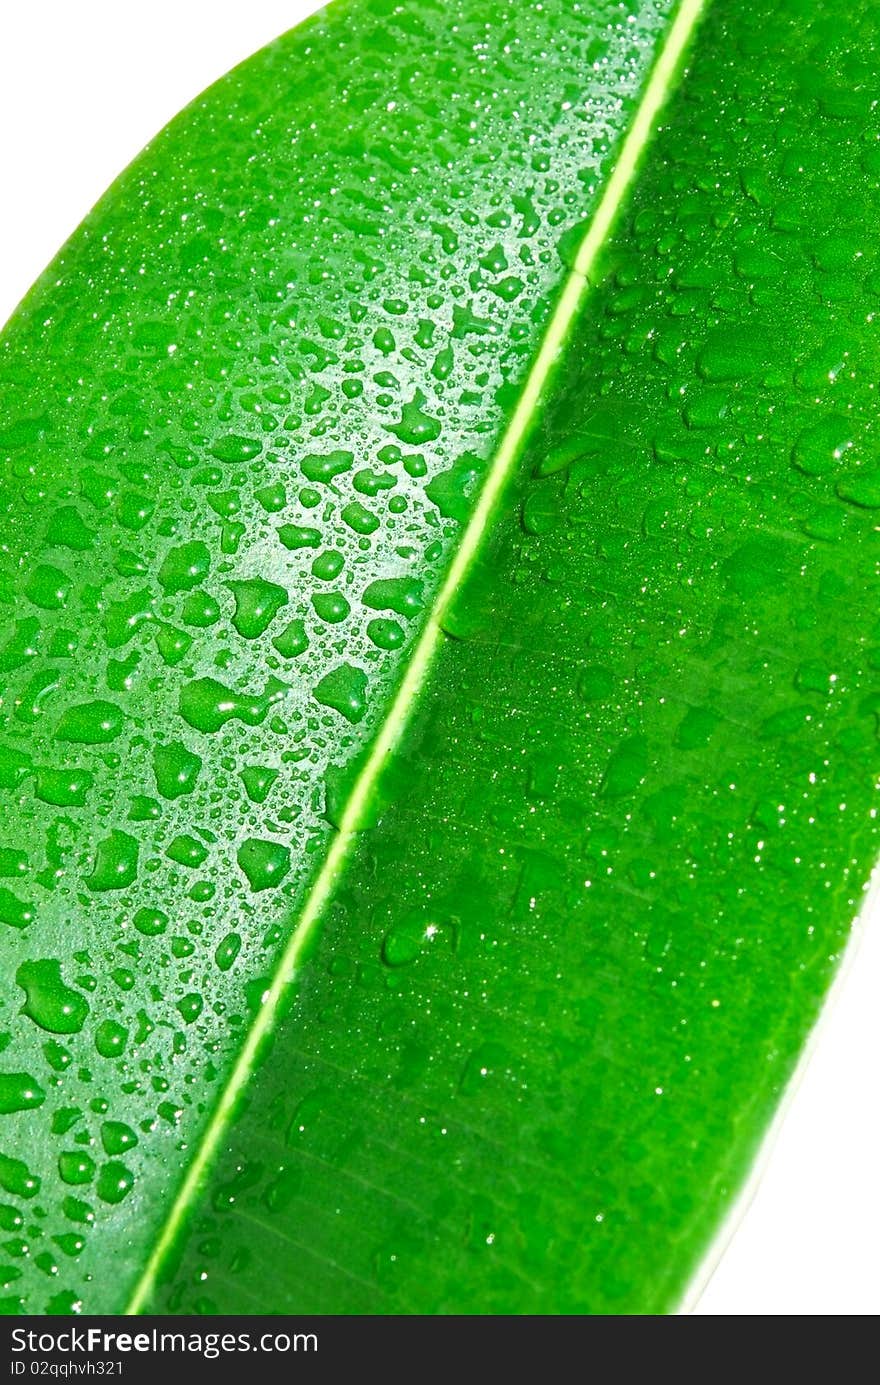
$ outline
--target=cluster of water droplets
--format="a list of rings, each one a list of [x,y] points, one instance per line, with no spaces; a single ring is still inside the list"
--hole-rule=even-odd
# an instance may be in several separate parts
[[[265,1305],[265,1254],[281,1245],[270,1297],[278,1311],[418,1313],[653,1313],[672,1312],[737,1190],[826,992],[876,857],[880,644],[877,616],[877,206],[880,136],[875,99],[876,28],[869,4],[832,17],[794,0],[778,0],[756,16],[737,3],[709,6],[691,63],[587,300],[511,501],[458,600],[442,617],[449,638],[387,788],[391,805],[347,872],[297,1004],[242,1114],[165,1303],[176,1311],[226,1312],[246,1294]]]
[[[333,829],[332,788],[376,728],[483,475],[564,271],[556,244],[589,210],[643,79],[666,6],[649,6],[634,20],[617,4],[398,4],[365,0],[324,14],[238,69],[191,107],[120,179],[19,310],[0,348],[0,453],[6,468],[0,589],[8,617],[0,648],[4,692],[0,784],[5,796],[0,935],[10,985],[0,1015],[0,1152],[10,1239],[0,1265],[9,1310],[113,1309],[137,1274],[243,1035],[266,992],[282,941]]]

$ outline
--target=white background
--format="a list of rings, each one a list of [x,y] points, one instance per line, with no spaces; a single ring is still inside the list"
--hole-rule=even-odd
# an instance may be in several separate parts
[[[305,0],[155,0],[143,5],[124,0],[30,0],[0,7],[0,323],[6,317],[70,232],[117,174],[165,122],[212,80],[318,6]],[[814,1055],[790,1104],[753,1201],[695,1311],[705,1315],[875,1315],[880,1306],[880,909],[873,908],[860,945],[820,1029]]]

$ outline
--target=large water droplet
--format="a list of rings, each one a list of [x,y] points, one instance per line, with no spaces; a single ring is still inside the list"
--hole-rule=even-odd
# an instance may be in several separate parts
[[[83,995],[65,984],[62,979],[60,963],[52,958],[22,962],[16,973],[16,982],[25,991],[26,999],[21,1011],[42,1028],[52,1033],[75,1033],[81,1030],[89,1012],[89,1003]]]
[[[195,788],[202,765],[201,757],[187,748],[181,741],[172,741],[165,745],[157,746],[152,754],[157,788],[160,794],[167,799],[172,800],[192,792]]]
[[[137,879],[139,847],[137,840],[127,833],[115,828],[109,836],[99,843],[96,849],[93,872],[86,879],[87,886],[94,892],[102,892],[125,889]]]
[[[255,578],[244,581],[232,582],[228,584],[235,600],[233,623],[239,634],[246,639],[256,639],[264,633],[279,611],[288,603],[287,591],[281,586],[261,578]]]
[[[92,744],[108,743],[116,738],[122,730],[123,715],[119,707],[107,701],[96,700],[92,702],[69,707],[63,715],[55,733],[56,739],[73,743]]]
[[[25,1073],[2,1073],[0,1077],[0,1113],[5,1114],[36,1108],[43,1104],[46,1094],[33,1077]]]
[[[364,671],[349,663],[343,663],[319,680],[314,691],[315,699],[320,703],[338,712],[350,722],[357,723],[363,718],[366,710],[366,697],[367,679]]]
[[[277,886],[290,870],[290,850],[282,844],[261,839],[251,838],[242,843],[237,852],[237,861],[248,880],[252,890],[256,892]]]

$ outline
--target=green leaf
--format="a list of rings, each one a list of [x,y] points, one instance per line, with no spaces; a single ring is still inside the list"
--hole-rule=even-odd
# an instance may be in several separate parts
[[[342,0],[228,76],[178,119],[121,178],[21,307],[2,340],[0,448],[7,459],[4,590],[9,610],[0,778],[10,802],[0,914],[10,987],[0,1091],[8,1311],[647,1313],[674,1311],[745,1175],[827,988],[877,849],[876,533],[871,468],[875,159],[866,6],[829,23],[798,0],[777,0],[760,23],[720,0],[702,23],[689,71],[674,82],[699,6],[646,6],[625,25],[616,6],[545,0],[541,7]]]

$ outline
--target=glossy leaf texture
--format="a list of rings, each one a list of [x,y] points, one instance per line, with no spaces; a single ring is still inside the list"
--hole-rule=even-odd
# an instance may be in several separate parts
[[[787,0],[753,11],[719,0],[703,18],[691,61],[606,255],[604,278],[587,297],[545,411],[476,570],[444,618],[447,639],[388,789],[393,804],[353,859],[295,1005],[251,1094],[162,1305],[210,1313],[261,1298],[265,1262],[276,1265],[275,1302],[317,1311],[646,1314],[676,1311],[745,1176],[824,996],[877,854],[878,697],[876,384],[880,147],[873,79],[878,34],[869,6],[833,15]]]
[[[615,3],[494,4],[341,0],[231,73],[176,120],[113,186],[12,319],[0,349],[0,450],[5,466],[2,563],[4,723],[0,735],[0,780],[5,798],[0,911],[4,974],[0,1108],[4,1306],[10,1311],[122,1311],[160,1238],[182,1176],[211,1121],[331,840],[348,770],[383,720],[567,271],[557,246],[591,213],[640,97],[670,5],[647,3],[629,20]]]
[[[13,829],[4,902],[10,977],[0,1140],[9,1311],[119,1311],[134,1302],[182,1312],[673,1312],[742,1180],[824,995],[877,850],[876,468],[872,460],[877,148],[870,79],[877,38],[867,6],[827,20],[797,0],[777,0],[758,24],[730,0],[717,0],[583,305],[515,476],[456,598],[437,613],[446,636],[322,919],[273,1042],[251,1076],[219,1162],[182,1217],[175,1201],[340,822],[363,752],[381,725],[514,408],[561,284],[640,99],[665,16],[601,6],[398,6],[341,3],[230,76],[170,128],[118,184],[21,310],[4,338],[2,450],[8,453],[9,719],[2,742]],[[148,1259],[170,1224],[174,1245],[154,1274]],[[389,95],[389,36],[401,64]]]

